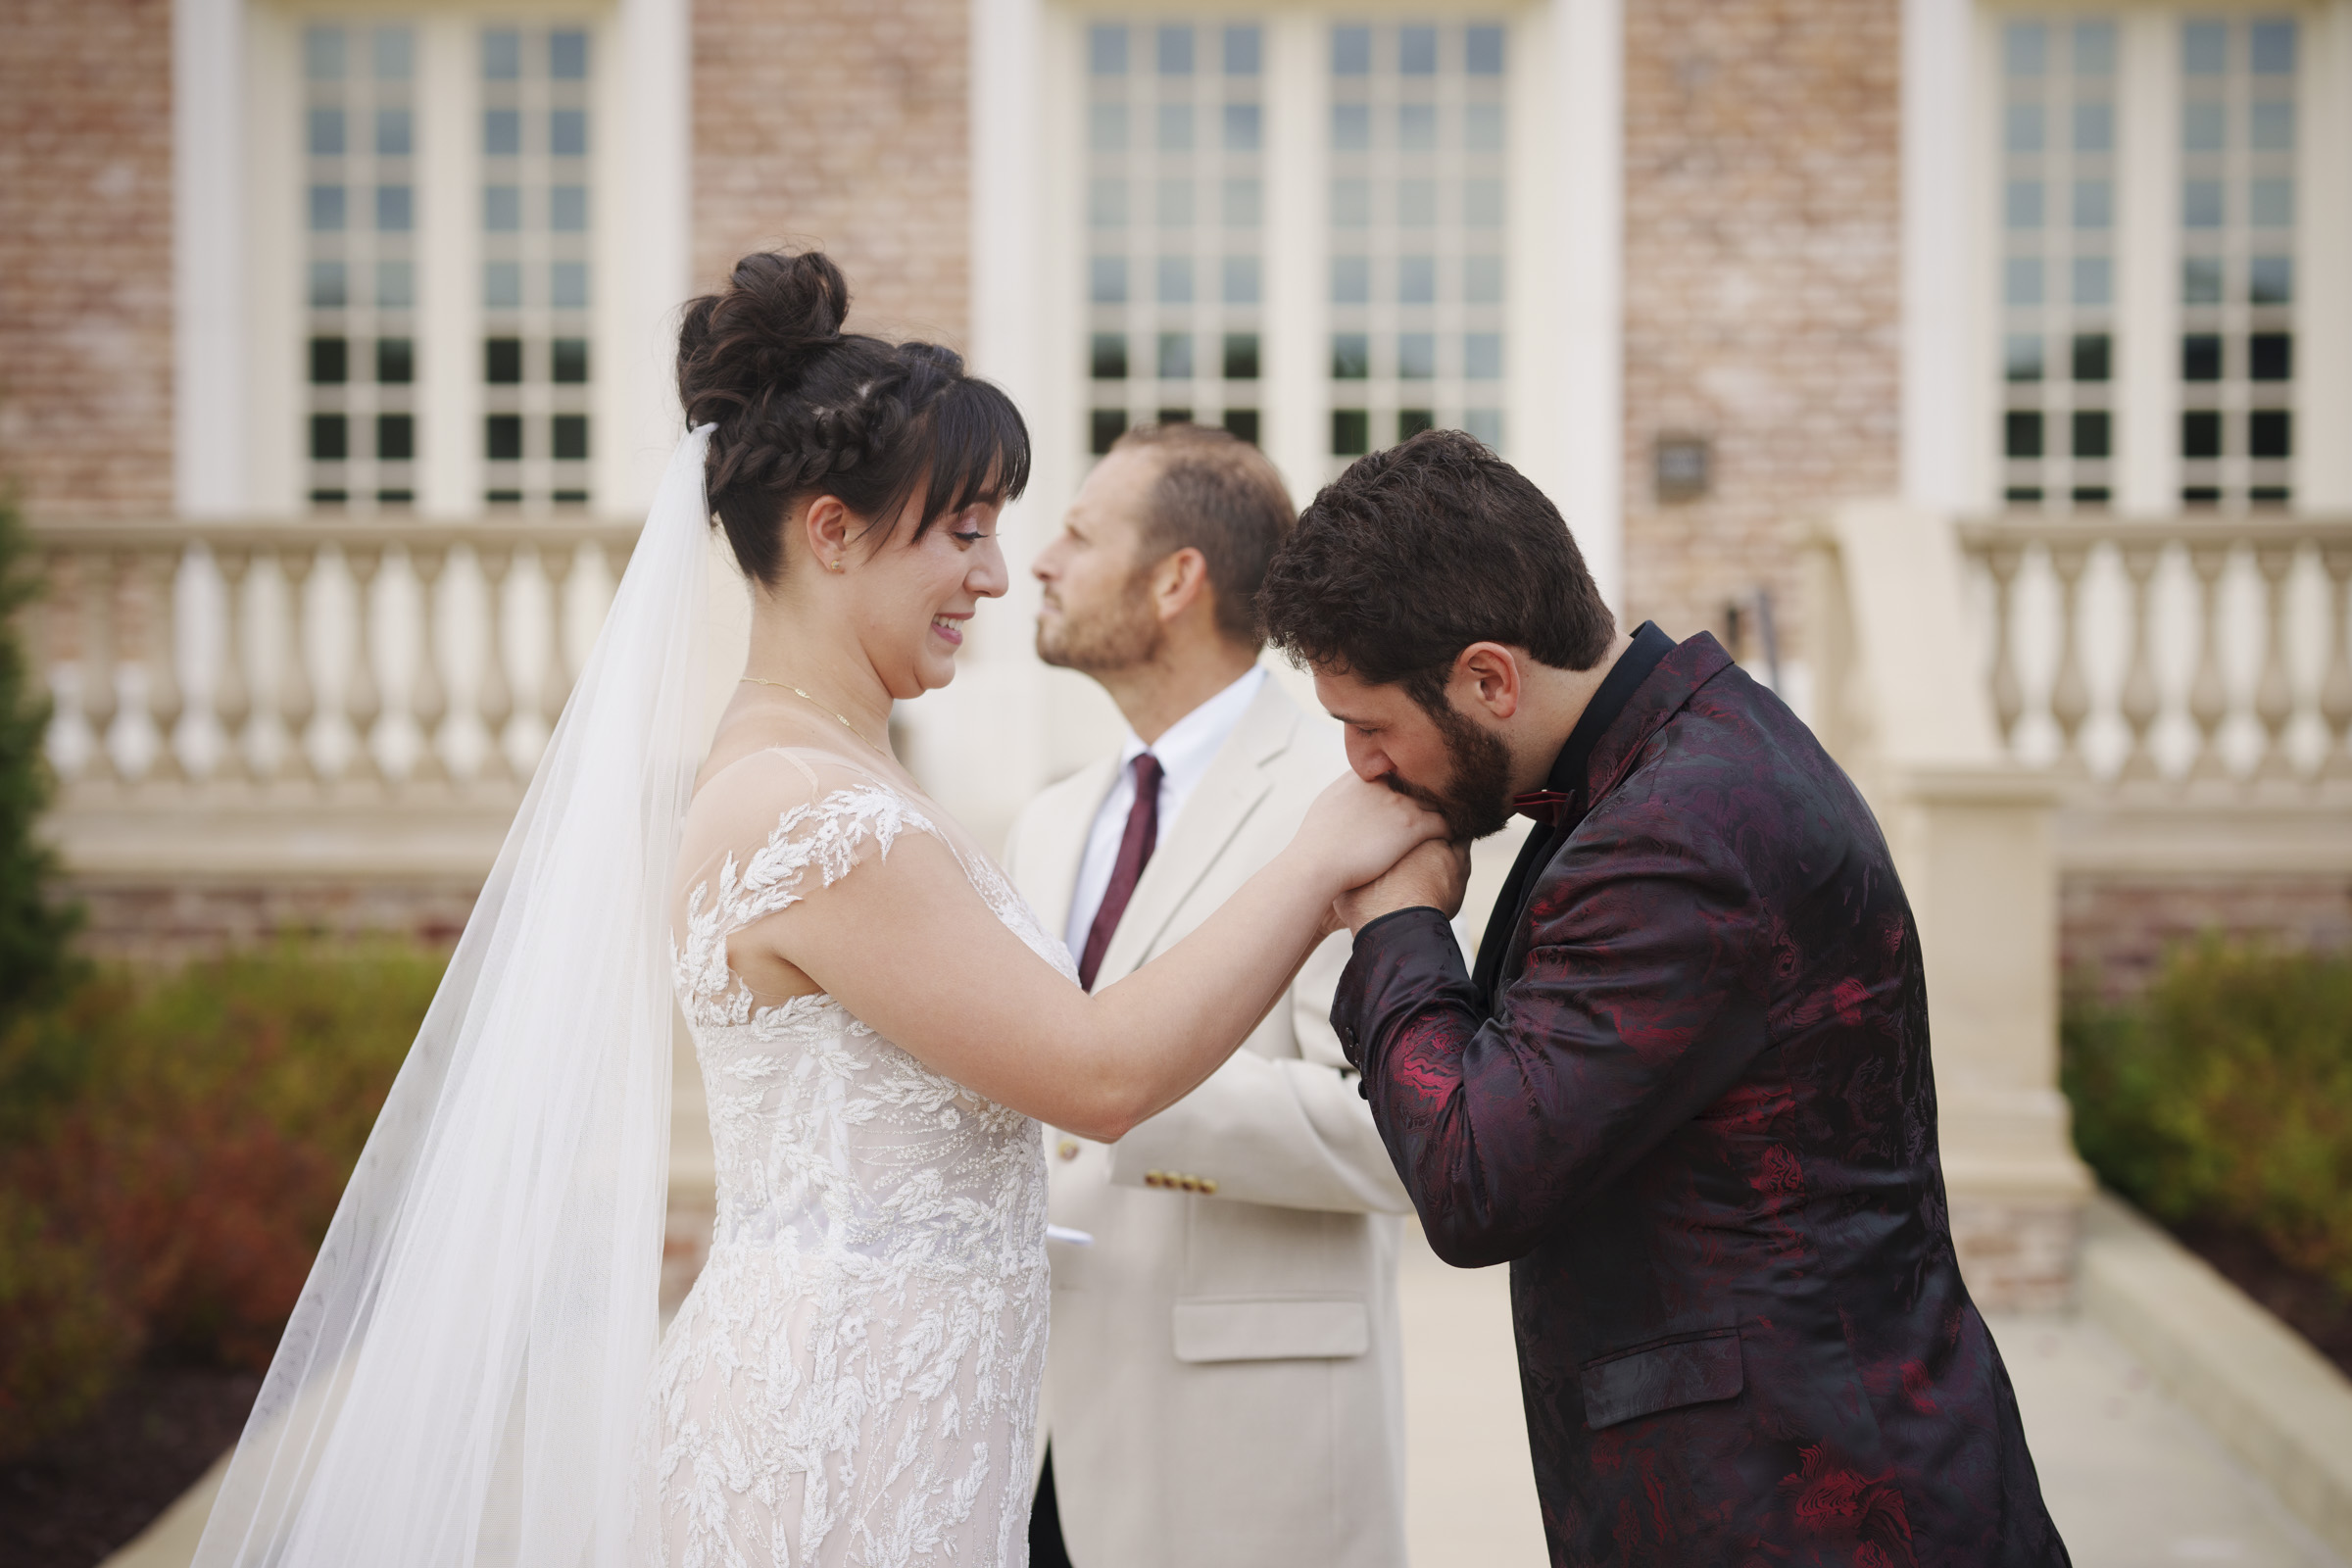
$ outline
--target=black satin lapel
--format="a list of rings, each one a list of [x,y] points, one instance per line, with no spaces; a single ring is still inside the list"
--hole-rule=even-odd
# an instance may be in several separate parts
[[[1494,986],[1499,977],[1506,955],[1513,942],[1538,870],[1547,861],[1557,830],[1539,824],[1531,829],[1494,902],[1479,945],[1472,980],[1482,1006],[1491,1008]]]

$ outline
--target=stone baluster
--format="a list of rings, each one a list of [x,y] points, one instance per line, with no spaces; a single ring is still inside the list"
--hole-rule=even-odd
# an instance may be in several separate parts
[[[353,589],[354,619],[350,641],[351,660],[342,697],[342,710],[353,734],[351,776],[382,777],[378,748],[385,738],[382,733],[383,698],[376,670],[374,640],[374,584],[383,559],[380,547],[346,546],[343,553]]]
[[[190,710],[186,673],[181,666],[178,580],[185,563],[185,546],[168,546],[160,551],[142,553],[137,559],[140,598],[149,611],[140,663],[148,672],[150,716],[158,737],[151,776],[170,779],[192,777],[180,763],[179,749],[173,742]]]
[[[250,688],[246,666],[247,651],[245,582],[251,558],[243,549],[224,549],[215,553],[215,563],[221,581],[221,637],[213,702],[214,711],[223,739],[217,775],[232,779],[245,770],[250,741],[246,725],[251,714]]]
[[[2157,542],[2130,541],[2121,545],[2120,554],[2130,586],[2131,646],[2126,675],[2119,694],[2119,710],[2132,734],[2129,751],[2119,773],[2123,779],[2136,781],[2154,780],[2160,774],[2150,742],[2152,728],[2161,711],[2161,699],[2155,672],[2149,621],[2152,578],[2162,557],[2163,545]]]
[[[287,546],[278,552],[279,568],[285,583],[286,622],[286,656],[278,686],[278,714],[286,738],[281,772],[290,778],[318,777],[311,734],[317,708],[316,686],[310,671],[309,617],[307,587],[318,555],[314,546]]]
[[[43,658],[54,708],[43,750],[59,778],[71,782],[103,765],[97,731],[89,712],[91,691],[85,656],[88,643],[85,557],[60,550],[48,555],[49,603],[44,607]]]
[[[2286,584],[2297,552],[2294,544],[2259,544],[2252,553],[2264,584],[2265,632],[2263,661],[2254,695],[2254,712],[2264,728],[2264,747],[2253,775],[2258,781],[2273,782],[2292,780],[2296,772],[2285,744],[2285,731],[2293,710],[2293,694],[2286,648]]]
[[[2352,543],[2326,545],[2320,556],[2328,578],[2328,644],[2327,666],[2319,698],[2319,709],[2329,734],[2329,745],[2322,772],[2323,779],[2352,779],[2352,752],[2347,752],[2347,732],[2352,729],[2352,639],[2348,639],[2347,580],[2352,578]]]
[[[546,732],[552,734],[568,695],[571,677],[564,634],[567,610],[566,589],[574,553],[543,542],[536,551],[546,590],[548,637],[540,682],[539,707]]]
[[[417,656],[408,706],[417,729],[418,753],[411,777],[430,781],[445,776],[439,749],[441,723],[447,708],[446,691],[440,675],[438,590],[448,554],[440,546],[419,546],[409,550],[409,559],[418,586]]]
[[[2218,744],[2219,732],[2228,712],[2228,693],[2221,661],[2220,581],[2229,559],[2229,545],[2198,540],[2189,546],[2189,562],[2198,582],[2199,651],[2189,693],[2188,711],[2199,732],[2198,747],[2187,775],[2192,782],[2225,779],[2229,772]]]
[[[106,567],[110,612],[109,660],[115,698],[113,715],[105,730],[106,750],[117,776],[127,782],[137,782],[152,772],[163,745],[151,709],[154,682],[147,653],[152,616],[145,612],[142,562],[137,554],[123,553],[110,558]]]
[[[514,553],[511,544],[478,545],[476,555],[484,582],[484,652],[476,695],[475,710],[487,736],[483,776],[496,778],[508,770],[504,742],[506,726],[514,707],[511,682],[508,678],[504,596]]]
[[[2081,773],[2084,765],[2079,736],[2090,707],[2088,687],[2080,653],[2080,588],[2088,554],[2088,547],[2077,544],[2053,544],[2049,551],[2051,566],[2059,587],[2059,657],[2049,698],[2050,714],[2061,732],[2060,769]]]
[[[1995,714],[2004,745],[2014,746],[2015,728],[2023,712],[2024,702],[2013,643],[2013,589],[2022,560],[2022,551],[2012,545],[1994,544],[1986,550],[1986,565],[1993,583],[1993,662],[1989,680]]]

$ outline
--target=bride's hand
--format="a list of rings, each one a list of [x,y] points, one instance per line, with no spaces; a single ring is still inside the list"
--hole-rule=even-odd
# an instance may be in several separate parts
[[[1351,773],[1340,776],[1318,797],[1294,840],[1294,848],[1307,857],[1335,895],[1373,880],[1420,844],[1444,836],[1445,822],[1437,813],[1381,784],[1367,783]]]

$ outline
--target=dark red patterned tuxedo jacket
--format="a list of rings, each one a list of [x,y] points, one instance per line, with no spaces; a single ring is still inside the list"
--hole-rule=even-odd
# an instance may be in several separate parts
[[[1401,910],[1363,928],[1333,1019],[1362,1073],[1377,1121],[1439,1255],[1461,1267],[1509,1262],[1529,1437],[1554,1564],[2042,1565],[2068,1561],[2044,1507],[2005,1369],[1956,1269],[1940,1174],[1921,947],[1884,838],[1856,790],[1802,724],[1703,633],[1676,647],[1645,626],[1651,667],[1566,778],[1567,820],[1540,840],[1488,1006],[1438,910]]]

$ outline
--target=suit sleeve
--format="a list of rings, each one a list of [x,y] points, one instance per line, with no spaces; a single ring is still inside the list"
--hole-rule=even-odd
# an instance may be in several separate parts
[[[1348,1212],[1407,1213],[1411,1204],[1329,1020],[1333,994],[1348,956],[1344,934],[1319,946],[1262,1029],[1287,1023],[1299,1054],[1268,1057],[1245,1045],[1191,1095],[1130,1131],[1112,1150],[1112,1184],[1142,1187],[1147,1170],[1180,1171],[1216,1180],[1216,1198],[1283,1207]]]
[[[1334,1024],[1363,1069],[1374,1115],[1438,1255],[1460,1267],[1513,1260],[1732,1086],[1768,1043],[1764,1012],[1769,947],[1758,903],[1735,859],[1709,846],[1627,835],[1575,844],[1545,871],[1530,908],[1534,929],[1524,971],[1498,992],[1492,1015],[1483,1014],[1446,918],[1433,908],[1402,910],[1363,927],[1337,996]]]

